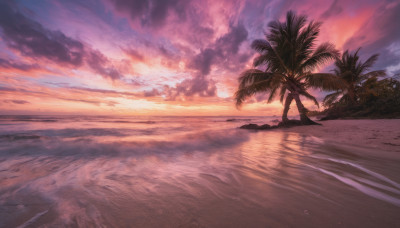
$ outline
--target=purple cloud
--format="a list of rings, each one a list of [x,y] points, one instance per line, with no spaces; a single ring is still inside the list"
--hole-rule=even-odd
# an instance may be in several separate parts
[[[400,4],[398,3],[391,7],[385,5],[375,11],[373,15],[361,28],[354,36],[345,43],[344,48],[352,50],[362,47],[362,57],[365,59],[375,53],[381,54],[374,68],[377,69],[384,69],[390,66],[395,66],[400,64],[400,30],[397,22],[400,21]],[[396,70],[393,74],[400,73],[400,70]]]
[[[166,86],[164,92],[166,95],[168,100],[173,100],[182,95],[189,97],[197,94],[201,97],[211,97],[216,95],[216,91],[217,89],[214,80],[210,80],[207,76],[210,72],[213,65],[217,65],[222,67],[226,67],[226,60],[244,63],[248,59],[249,55],[243,58],[243,55],[237,55],[241,44],[247,39],[248,33],[243,24],[240,23],[235,26],[231,25],[229,32],[218,39],[207,48],[201,51],[198,55],[194,56],[188,66],[198,72],[193,78],[184,80],[173,87]]]
[[[110,63],[109,59],[100,52],[98,51],[92,51],[88,53],[87,58],[87,64],[97,73],[113,80],[120,79],[123,77],[121,73]]]
[[[86,46],[81,42],[75,39],[68,37],[59,31],[52,31],[45,28],[37,22],[26,17],[10,4],[4,3],[0,3],[0,26],[2,29],[1,33],[8,46],[13,49],[18,51],[22,54],[31,58],[43,58],[61,65],[66,64],[75,67],[80,67],[85,63],[96,73],[113,80],[122,78],[122,74],[113,66],[108,58],[98,51]],[[18,68],[27,68],[27,66],[19,65],[4,61],[0,61],[1,65]]]
[[[3,100],[4,103],[8,103],[11,104],[9,103],[14,104],[30,104],[30,102],[23,100]]]
[[[152,97],[161,95],[159,91],[156,89],[151,89],[153,90],[144,91],[143,94],[144,97]]]
[[[107,0],[112,3],[117,11],[127,14],[133,20],[139,20],[142,26],[150,26],[159,27],[164,25],[165,21],[169,14],[173,13],[178,16],[183,21],[186,17],[186,8],[190,1],[186,0]]]
[[[51,31],[46,29],[40,24],[26,17],[16,10],[5,3],[0,3],[0,25],[2,29],[2,33],[5,40],[10,47],[19,51],[23,54],[32,57],[43,57],[58,63],[64,63],[79,67],[83,62],[84,50],[84,45],[78,41],[70,38],[58,31]]]
[[[14,61],[10,60],[8,60],[0,58],[0,67],[5,68],[17,69],[20,70],[25,71],[29,71],[35,69],[39,69],[40,67],[36,64],[27,64]]]
[[[141,54],[136,50],[131,48],[126,48],[128,49],[124,49],[124,52],[128,55],[133,59],[135,60],[144,61],[144,56]]]
[[[220,64],[230,57],[230,61],[236,59],[238,51],[240,46],[248,37],[248,33],[246,29],[243,24],[240,23],[236,26],[230,25],[230,29],[228,33],[218,39],[209,47],[203,50],[197,55],[193,58],[189,66],[194,69],[198,70],[202,75],[209,75],[212,64]]]
[[[175,85],[175,87],[164,86],[164,90],[163,93],[166,97],[166,100],[176,100],[179,96],[191,97],[196,94],[200,96],[201,97],[211,97],[216,95],[216,89],[215,82],[206,78],[202,75],[197,75],[197,76],[191,79],[186,79],[182,81],[182,82]]]
[[[321,16],[321,17],[325,19],[330,17],[336,15],[340,14],[343,10],[343,9],[339,4],[339,0],[334,0],[329,8],[329,9],[326,10]]]

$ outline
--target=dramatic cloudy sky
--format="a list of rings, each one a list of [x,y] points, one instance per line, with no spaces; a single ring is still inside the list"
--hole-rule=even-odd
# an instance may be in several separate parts
[[[400,0],[360,0],[356,1],[340,0],[323,1],[315,0],[159,0],[22,0],[16,1],[0,0],[0,114],[97,114],[146,115],[267,115],[280,114],[282,107],[278,101],[267,105],[261,96],[249,100],[240,112],[235,109],[232,96],[237,86],[237,79],[240,72],[251,66],[255,53],[250,47],[251,40],[262,38],[269,21],[283,18],[288,10],[307,15],[309,19],[323,21],[319,42],[330,41],[340,50],[354,50],[362,46],[361,54],[364,59],[375,53],[380,53],[380,58],[376,65],[377,69],[386,69],[390,75],[400,72]],[[318,91],[312,91],[321,99],[323,95]],[[306,102],[311,109],[317,108]],[[327,65],[322,71],[330,70]]]

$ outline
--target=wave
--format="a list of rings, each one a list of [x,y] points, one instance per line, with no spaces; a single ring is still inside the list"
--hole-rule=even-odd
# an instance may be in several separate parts
[[[378,199],[382,200],[400,207],[400,199],[384,193],[384,192],[374,189],[365,185],[361,184],[355,180],[334,173],[327,170],[310,165],[307,165],[307,166],[317,170],[322,171],[321,172],[333,177],[342,182],[356,189],[365,194]],[[380,185],[374,185],[376,186],[374,187],[378,186]],[[383,189],[386,190],[388,189]]]
[[[38,135],[16,134],[11,134],[9,135],[0,135],[0,140],[14,141],[19,140],[26,140],[35,139],[39,139],[42,137]]]
[[[37,116],[0,116],[0,121],[4,121],[21,122],[56,122],[60,120],[60,118],[55,117]]]
[[[15,119],[11,121],[20,122],[56,122],[59,120],[53,119]]]
[[[5,126],[0,136],[0,210],[4,216],[0,220],[0,227],[164,227],[187,227],[193,224],[203,227],[232,227],[237,226],[260,227],[268,223],[273,227],[297,226],[308,227],[312,218],[317,218],[311,226],[320,227],[342,221],[345,225],[355,227],[391,227],[399,222],[397,218],[400,196],[400,185],[397,178],[398,162],[387,160],[377,160],[362,156],[362,148],[348,148],[326,143],[321,139],[291,132],[280,131],[258,132],[249,132],[234,128],[239,123],[230,123],[225,120],[233,117],[210,118],[201,122],[198,118],[154,118],[155,124],[149,124],[147,119],[135,119],[90,117],[85,119],[83,117],[75,122],[60,121],[56,124],[21,123],[12,128]],[[221,123],[213,123],[217,118]]]
[[[1,135],[0,137],[6,138],[25,139],[29,139],[29,136],[36,137],[57,137],[74,138],[81,137],[104,136],[113,136],[118,137],[134,135],[150,135],[155,133],[156,128],[136,129],[112,128],[82,128],[84,129],[76,128],[66,128],[64,129],[49,129],[33,130],[25,131],[22,133],[16,133],[10,132],[10,134],[5,135]]]
[[[305,165],[311,168],[333,177],[345,184],[352,187],[365,194],[400,207],[400,184],[394,181],[383,175],[373,171],[355,163],[339,159],[323,156],[313,155],[309,157],[315,158],[321,160],[326,160],[337,164],[349,166],[365,173],[368,179],[361,177],[361,175],[354,175],[358,172],[344,172],[342,167],[330,167],[329,169],[320,167],[322,165],[314,164],[316,165],[307,164]],[[382,184],[383,182],[391,186],[389,186]],[[392,193],[387,195],[387,191],[388,192]],[[390,194],[397,195],[397,197],[392,195]]]
[[[229,132],[223,131],[205,131],[178,136],[169,138],[169,140],[136,140],[131,138],[123,139],[107,142],[101,142],[89,136],[109,135],[116,136],[132,136],[127,132],[123,132],[119,130],[108,129],[108,130],[88,129],[80,131],[64,129],[59,131],[54,131],[46,130],[45,134],[35,135],[6,135],[0,136],[2,138],[17,142],[9,143],[2,151],[0,148],[0,156],[11,156],[28,155],[38,156],[42,155],[69,156],[87,157],[88,156],[133,156],[157,154],[173,155],[179,153],[189,153],[199,151],[207,152],[216,151],[223,147],[231,147],[248,140],[248,134],[242,131],[234,130]],[[43,135],[50,135],[54,136],[65,135],[69,137],[78,137],[70,139],[57,137],[43,137]],[[28,141],[28,139],[36,139],[33,141]],[[79,137],[77,136],[87,136],[85,137]]]
[[[237,119],[234,118],[230,119],[226,119],[226,122],[235,122],[246,121],[250,121],[253,119]]]
[[[156,121],[135,121],[119,120],[116,120],[112,121],[100,121],[98,122],[107,123],[120,123],[125,124],[123,123],[134,124],[156,124]]]

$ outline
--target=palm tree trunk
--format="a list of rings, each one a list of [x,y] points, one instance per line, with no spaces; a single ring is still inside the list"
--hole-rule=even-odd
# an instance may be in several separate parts
[[[348,91],[348,93],[350,100],[350,104],[353,105],[356,103],[355,94],[355,90],[353,86],[351,86]]]
[[[290,108],[290,105],[293,99],[293,97],[290,92],[286,97],[285,101],[284,108],[282,116],[282,122],[287,122],[289,120],[287,116],[288,112]]]
[[[321,125],[317,123],[308,118],[308,116],[306,114],[307,110],[302,103],[300,99],[299,94],[295,93],[294,95],[293,93],[293,97],[296,103],[300,116],[300,120],[303,125]]]

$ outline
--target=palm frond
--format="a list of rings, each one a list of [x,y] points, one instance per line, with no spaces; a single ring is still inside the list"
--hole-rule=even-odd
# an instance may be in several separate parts
[[[365,71],[372,67],[372,66],[377,60],[379,56],[379,54],[375,54],[373,55],[366,60],[360,67],[362,71]]]
[[[279,87],[273,87],[270,92],[269,95],[267,102],[267,103],[271,103],[272,101],[275,97],[277,93],[277,91]]]
[[[381,77],[386,76],[386,71],[384,70],[378,70],[376,71],[372,71],[365,74],[361,76],[360,77],[360,82],[368,79],[371,78]]]
[[[289,11],[286,15],[286,23],[283,24],[287,32],[285,35],[287,40],[292,43],[292,42],[296,40],[302,28],[305,24],[307,20],[307,17],[304,15],[296,15],[293,11]]]
[[[336,91],[336,92],[329,94],[324,98],[323,103],[324,106],[327,107],[329,106],[337,100],[338,96],[342,94],[342,91]]]
[[[267,101],[268,103],[272,102],[276,95],[278,89],[282,87],[283,87],[283,82],[282,84],[283,79],[281,75],[275,75],[271,77],[270,81],[270,85],[269,85],[271,89],[270,94],[270,95]]]
[[[282,104],[287,90],[287,89],[285,85],[284,84],[281,88],[280,93],[280,101]]]
[[[347,83],[341,78],[332,74],[326,73],[316,73],[312,74],[307,74],[303,77],[309,86],[315,88],[319,88],[326,91],[342,89],[346,87]]]
[[[299,60],[303,61],[308,58],[311,53],[314,46],[315,40],[316,40],[320,30],[321,23],[319,22],[311,21],[308,26],[301,31],[297,40],[297,44],[299,44],[298,53],[297,53]]]
[[[257,39],[258,40],[254,40],[251,45],[251,48],[255,50],[261,54],[265,52],[266,51],[270,50],[272,48],[270,44],[267,40]]]
[[[270,78],[270,74],[269,74],[257,69],[250,69],[241,73],[239,79],[238,78],[239,84],[239,88],[243,88],[251,84],[258,82],[267,80]]]
[[[252,69],[243,72],[239,78],[239,88],[235,94],[236,107],[240,107],[245,99],[259,92],[266,92],[276,90],[276,88],[280,86],[281,82],[282,75],[280,74],[264,72],[256,69]]]
[[[303,63],[300,68],[302,70],[306,71],[310,71],[314,69],[314,68],[323,64],[324,64],[330,60],[334,60],[335,59],[339,56],[339,52],[338,52],[333,44],[327,42],[322,44],[318,46],[312,55],[305,61]]]
[[[313,101],[316,106],[317,104],[318,109],[319,108],[319,104],[316,98],[310,94],[305,90],[303,90],[299,92],[300,94],[301,95]]]
[[[268,60],[265,55],[260,55],[256,57],[253,61],[253,66],[256,67],[260,66],[265,65],[269,62],[269,58]]]

